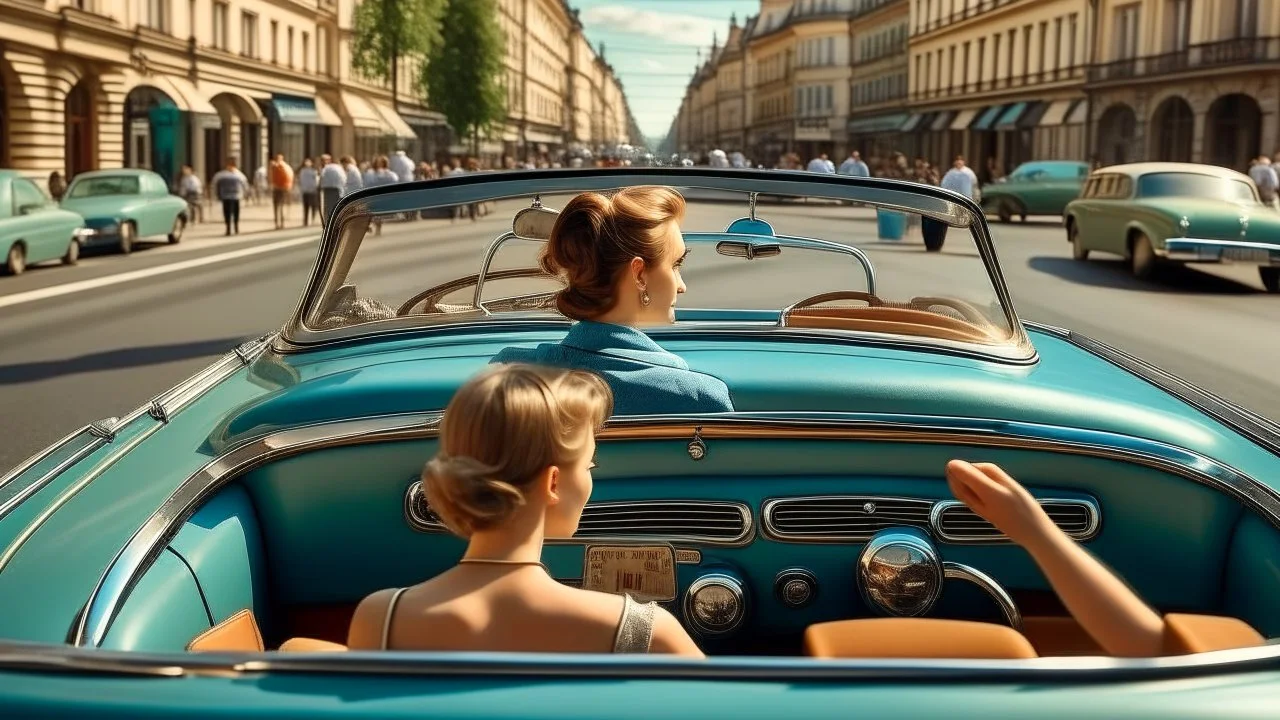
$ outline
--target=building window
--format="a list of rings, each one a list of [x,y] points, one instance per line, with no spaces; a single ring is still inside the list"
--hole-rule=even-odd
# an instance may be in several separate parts
[[[241,11],[241,54],[247,57],[253,58],[257,58],[259,53],[258,38],[258,19],[257,15],[246,11]]]
[[[310,37],[309,32],[303,31],[301,35],[301,46],[302,68],[304,72],[309,71],[309,51]]]
[[[229,5],[225,2],[215,2],[213,6],[212,22],[213,40],[214,47],[220,50],[228,50],[229,20]]]
[[[1006,62],[1007,68],[1006,76],[1010,78],[1015,77],[1015,52],[1017,36],[1017,28],[1008,30],[1008,42]],[[998,65],[1000,59],[998,52],[994,61]]]
[[[963,48],[962,63],[960,83],[962,88],[967,88],[970,74],[970,67],[971,41],[965,41]]]
[[[287,28],[287,42],[286,46],[287,52],[287,67],[294,68],[294,28],[291,26]]]
[[[1031,41],[1032,25],[1028,24],[1023,27],[1022,38],[1022,71],[1024,76],[1028,76],[1032,73],[1030,64],[1031,58]]]
[[[170,0],[146,0],[146,7],[147,12],[145,20],[145,25],[150,28],[157,31],[166,33],[170,32]]]
[[[1069,16],[1068,23],[1068,36],[1067,65],[1070,69],[1076,67],[1078,35],[1078,13],[1073,13]]]
[[[1003,36],[1000,32],[993,36],[993,70],[992,75],[994,81],[1000,78],[999,68],[1000,70],[1001,45]],[[1010,72],[1005,75],[1006,80],[1010,81],[1012,76],[1010,67]],[[1006,86],[1011,83],[1006,82]]]
[[[279,44],[278,21],[272,20],[270,23],[271,63],[279,63]]]
[[[1116,8],[1113,26],[1115,32],[1114,55],[1115,60],[1128,60],[1136,57],[1138,53],[1138,36],[1139,28],[1138,24],[1140,3],[1134,3]]]
[[[1259,5],[1258,0],[1236,0],[1236,38],[1251,38],[1256,36],[1259,19]]]
[[[947,87],[949,91],[955,84],[956,62],[956,46],[952,45],[949,49],[949,54],[948,69],[949,67]]]
[[[1048,21],[1042,21],[1039,26],[1039,60],[1037,69],[1037,73],[1042,76],[1047,66],[1047,51],[1048,25]]]
[[[1186,50],[1189,44],[1190,4],[1190,0],[1166,0],[1165,17],[1166,21],[1165,32],[1165,52],[1176,52]]]
[[[981,38],[978,40],[977,63],[977,86],[980,88],[985,78],[985,60],[986,38]]]
[[[1054,50],[1051,56],[1052,60],[1052,66],[1050,69],[1056,74],[1061,62],[1062,41],[1063,19],[1060,17],[1055,19],[1054,24],[1054,32],[1053,36],[1055,45]]]

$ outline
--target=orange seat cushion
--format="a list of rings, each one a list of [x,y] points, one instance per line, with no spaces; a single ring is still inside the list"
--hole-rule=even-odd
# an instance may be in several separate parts
[[[264,643],[259,627],[251,610],[245,609],[235,613],[223,621],[196,636],[187,646],[188,651],[207,652],[260,652],[264,650]]]
[[[349,650],[346,645],[325,640],[301,637],[295,637],[285,641],[278,649],[282,652],[337,652]]]
[[[1164,616],[1163,645],[1162,651],[1164,655],[1180,655],[1257,646],[1263,645],[1266,639],[1246,623],[1236,618],[1215,616],[1170,613]]]
[[[1006,626],[980,622],[921,618],[873,618],[829,622],[810,625],[805,631],[805,649],[809,656],[820,658],[960,658],[983,659],[1024,659],[1037,657],[1036,651],[1023,635]]]

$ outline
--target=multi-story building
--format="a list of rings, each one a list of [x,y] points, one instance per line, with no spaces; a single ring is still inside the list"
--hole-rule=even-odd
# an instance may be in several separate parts
[[[352,18],[358,0],[0,0],[0,165],[44,177],[54,170],[69,175],[92,169],[124,166],[151,167],[172,180],[186,163],[206,178],[232,157],[249,173],[263,164],[268,152],[282,152],[292,164],[327,151],[353,154],[363,159],[401,146],[418,157],[432,157],[449,149],[443,117],[427,108],[416,85],[421,59],[401,58],[393,82],[371,81],[354,73],[351,60]],[[518,66],[508,62],[507,83],[522,88],[510,107],[527,148],[559,149],[571,124],[567,113],[573,32],[581,33],[562,0],[504,0],[521,7],[519,33],[507,43],[518,52]],[[627,109],[618,81],[588,47],[577,63],[588,65],[598,103],[591,110],[610,120],[606,135],[592,136],[591,143],[625,141]]]
[[[909,104],[912,114],[902,127],[909,151],[945,167],[957,153],[965,155],[984,181],[1030,159],[1079,158],[1084,155],[1087,108],[1084,91],[1091,17],[1089,0],[911,0],[909,50]]]
[[[824,153],[833,158],[846,152],[851,80],[849,17],[855,0],[796,0],[788,21],[794,35],[794,67],[795,149],[804,161]]]
[[[1245,170],[1251,158],[1280,150],[1280,88],[1277,84],[1277,70],[1280,65],[1280,4],[1258,0],[1100,0],[1094,31],[1097,37],[1094,64],[1090,69],[1087,88],[1092,101],[1092,131],[1097,159],[1105,164],[1138,160],[1166,160],[1210,163]]]
[[[852,58],[850,119],[848,125],[850,149],[857,149],[867,161],[886,157],[893,152],[901,150],[899,131],[909,118],[906,109],[908,90],[907,42],[909,23],[910,0],[857,0],[850,23]]]
[[[716,61],[715,69],[716,103],[716,147],[728,152],[742,152],[747,145],[746,130],[749,123],[748,110],[750,99],[746,84],[746,36],[752,20],[748,20],[748,28],[739,25],[735,17],[731,18],[728,38]]]
[[[749,154],[759,163],[771,165],[783,154],[794,151],[795,138],[794,49],[795,42],[794,29],[788,22],[793,9],[791,0],[761,0],[761,6],[753,31],[748,38],[748,70],[752,91],[752,123],[748,133]]]

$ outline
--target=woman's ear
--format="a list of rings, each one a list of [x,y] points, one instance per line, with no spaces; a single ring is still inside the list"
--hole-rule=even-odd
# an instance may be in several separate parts
[[[560,499],[558,483],[559,477],[559,468],[556,466],[551,466],[545,471],[544,484],[548,506],[559,504]]]
[[[642,290],[647,287],[647,279],[645,276],[646,264],[643,258],[637,256],[632,258],[628,265],[628,269],[635,280],[637,288]]]

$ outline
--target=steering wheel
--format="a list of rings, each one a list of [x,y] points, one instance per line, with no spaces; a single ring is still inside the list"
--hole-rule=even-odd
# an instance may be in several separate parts
[[[465,288],[472,287],[479,283],[479,272],[432,287],[417,294],[397,308],[396,317],[408,316],[416,305],[423,304],[421,314],[452,313],[476,311],[485,309],[466,305],[440,305],[439,301],[444,297]],[[485,303],[485,306],[497,309],[532,309],[543,307],[546,302],[545,297],[553,297],[555,292],[547,292],[498,299]],[[494,280],[548,277],[540,268],[516,268],[512,269],[490,271],[485,275],[486,282]]]

